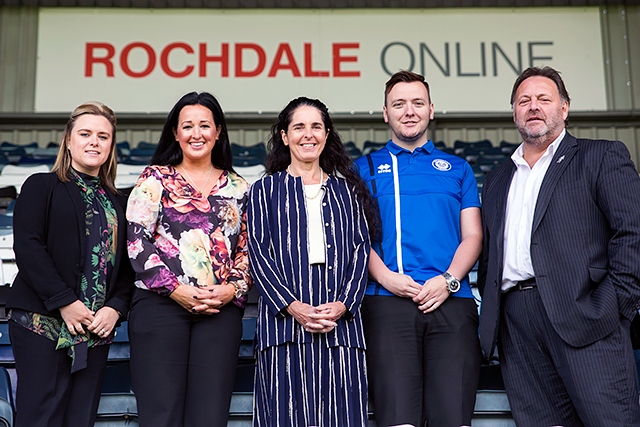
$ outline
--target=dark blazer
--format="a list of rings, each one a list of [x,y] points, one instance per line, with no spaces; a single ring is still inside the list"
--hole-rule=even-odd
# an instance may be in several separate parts
[[[18,269],[18,273],[8,297],[7,307],[20,309],[60,317],[59,308],[75,301],[79,293],[80,279],[85,261],[86,248],[85,227],[85,205],[77,185],[73,182],[62,183],[54,172],[31,175],[23,185],[15,206],[13,222],[14,232],[14,250]],[[134,276],[127,254],[126,236],[127,224],[124,211],[127,199],[122,195],[116,195],[107,189],[107,193],[117,213],[118,225],[116,262],[108,285],[105,305],[116,309],[125,317],[128,311],[130,294]]]
[[[540,189],[534,214],[530,249],[538,290],[551,323],[563,340],[573,346],[584,346],[603,338],[619,326],[620,315],[632,321],[637,311],[640,295],[640,179],[625,145],[619,141],[577,139],[567,133],[553,157]],[[511,160],[504,162],[487,176],[484,183],[482,213],[484,241],[479,267],[478,283],[482,297],[480,324],[481,346],[486,357],[491,357],[495,349],[499,327],[503,260],[503,243],[506,204],[510,184],[516,168]]]

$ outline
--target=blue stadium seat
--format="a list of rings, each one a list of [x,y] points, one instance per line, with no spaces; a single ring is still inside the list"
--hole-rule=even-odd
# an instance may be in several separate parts
[[[500,142],[500,147],[501,149],[504,154],[509,156],[513,154],[513,153],[517,148],[520,144],[519,143],[515,143],[509,142],[503,140],[503,141]]]
[[[233,160],[233,165],[244,167],[255,166],[264,164],[264,160],[267,153],[265,142],[260,142],[250,146],[243,146],[236,143],[231,143],[231,147]]]
[[[498,165],[508,159],[510,158],[501,153],[496,154],[482,154],[477,157],[475,164],[485,173],[489,172]]]
[[[130,357],[130,351],[128,331],[128,321],[123,321],[116,329],[115,334],[114,341],[111,345],[109,350],[108,359],[109,362],[113,362],[128,361]]]
[[[106,427],[129,426],[138,425],[137,418],[137,404],[131,382],[130,368],[128,363],[109,364],[105,373],[95,426]]]
[[[469,147],[464,148],[462,152],[459,156],[464,158],[471,164],[475,163],[479,156],[493,155],[497,155],[505,157],[500,148],[498,147]]]
[[[235,143],[230,144],[233,157],[258,157],[262,156],[263,158],[266,156],[267,152],[266,146],[264,142],[259,142],[253,145],[245,146]]]
[[[130,151],[129,156],[123,159],[121,163],[131,165],[148,165],[156,149],[144,148],[135,148]]]
[[[0,427],[13,427],[15,408],[13,398],[12,386],[10,376],[8,372],[5,368],[0,366]]]
[[[349,141],[345,143],[344,142],[345,151],[346,149],[348,155],[354,160],[362,156],[363,152],[357,147],[353,141]]]
[[[368,140],[364,142],[362,153],[364,155],[370,154],[371,152],[376,151],[381,148],[385,146],[388,142],[380,142],[370,141]]]
[[[487,139],[476,141],[471,141],[455,140],[454,145],[455,155],[462,155],[465,149],[474,148],[491,148],[492,146],[491,141]]]

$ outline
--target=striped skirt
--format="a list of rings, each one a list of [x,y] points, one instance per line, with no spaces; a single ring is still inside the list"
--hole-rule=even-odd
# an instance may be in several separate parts
[[[365,353],[363,349],[357,348],[338,347],[328,348],[325,340],[320,337],[311,343],[289,343],[264,349],[258,352],[254,391],[254,427],[358,427],[367,426],[367,391]]]

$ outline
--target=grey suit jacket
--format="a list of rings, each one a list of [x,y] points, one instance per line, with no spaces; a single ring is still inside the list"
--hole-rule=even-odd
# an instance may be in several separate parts
[[[625,145],[619,141],[577,139],[567,133],[553,157],[540,189],[534,214],[531,241],[531,257],[539,292],[547,314],[554,328],[564,341],[573,346],[584,346],[603,338],[618,327],[620,315],[631,320],[636,314],[640,300],[640,179]],[[482,216],[484,235],[483,251],[480,259],[478,281],[482,299],[480,322],[480,336],[483,352],[488,359],[494,354],[499,329],[503,259],[503,242],[507,196],[516,165],[508,159],[486,177],[483,192]]]

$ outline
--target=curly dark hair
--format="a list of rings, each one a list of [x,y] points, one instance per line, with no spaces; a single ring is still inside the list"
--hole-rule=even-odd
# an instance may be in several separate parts
[[[207,92],[190,92],[181,97],[169,113],[162,130],[158,145],[151,159],[150,164],[163,166],[170,165],[175,166],[181,163],[183,159],[183,154],[179,144],[176,141],[174,131],[177,127],[180,113],[184,107],[194,105],[201,105],[209,109],[212,113],[215,126],[220,128],[219,136],[211,152],[211,162],[215,167],[223,170],[234,171],[232,161],[232,153],[224,113],[219,103],[215,97]]]
[[[366,185],[355,170],[353,162],[345,148],[341,137],[334,127],[327,108],[320,100],[300,97],[289,102],[285,108],[279,113],[277,121],[271,128],[270,138],[268,142],[268,153],[265,159],[266,173],[270,175],[285,170],[291,164],[291,155],[289,147],[284,144],[281,131],[287,132],[294,113],[299,107],[306,106],[314,107],[320,112],[324,126],[328,133],[326,143],[319,159],[320,166],[325,173],[333,175],[339,174],[344,177],[354,190],[357,197],[363,207],[369,227],[370,237],[375,238],[378,234],[379,221],[378,210],[374,203],[373,198]]]

